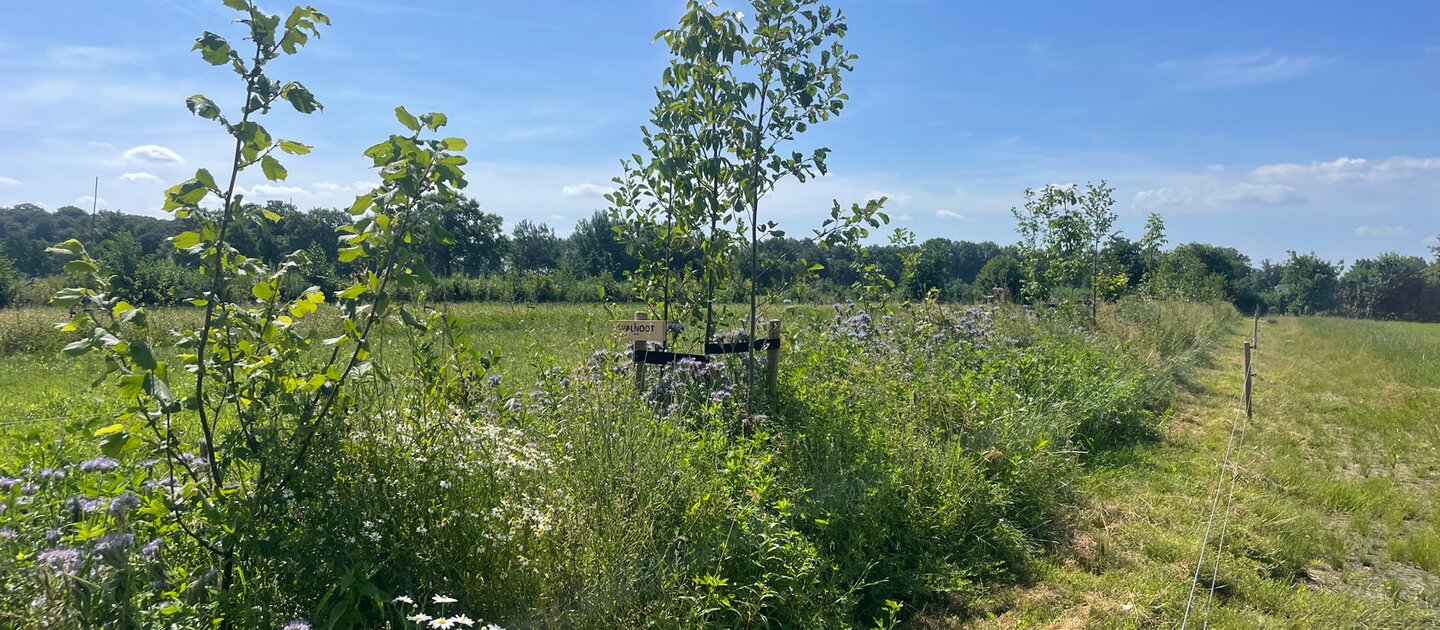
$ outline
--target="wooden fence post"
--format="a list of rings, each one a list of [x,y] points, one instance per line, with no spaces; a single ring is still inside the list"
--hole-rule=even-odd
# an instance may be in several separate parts
[[[1254,321],[1254,326],[1252,336],[1252,349],[1258,349],[1258,335],[1260,311],[1258,305],[1255,310]]]
[[[638,391],[644,393],[646,370],[645,355],[647,351],[647,341],[641,340],[633,342],[632,352],[635,371],[635,385]],[[644,311],[635,311],[635,320],[649,320],[648,312]]]
[[[780,356],[781,322],[777,319],[771,319],[768,323],[768,337],[770,341],[767,347],[766,383],[773,403],[778,400],[778,364]]]
[[[1244,379],[1243,400],[1244,408],[1247,420],[1251,417],[1253,409],[1252,402],[1253,384],[1252,361],[1252,346],[1250,342],[1246,341],[1243,346],[1244,358]]]

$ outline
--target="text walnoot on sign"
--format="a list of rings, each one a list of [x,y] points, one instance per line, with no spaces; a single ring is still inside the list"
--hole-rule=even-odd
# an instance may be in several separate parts
[[[625,341],[649,341],[664,342],[666,335],[666,323],[658,320],[618,320],[612,322],[616,336]]]

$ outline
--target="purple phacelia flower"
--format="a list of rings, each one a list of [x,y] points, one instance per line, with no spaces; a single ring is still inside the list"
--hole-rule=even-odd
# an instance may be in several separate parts
[[[121,518],[127,515],[133,509],[139,505],[140,499],[135,495],[127,492],[116,496],[110,501],[109,511],[111,515],[117,518]]]
[[[36,559],[42,564],[49,565],[61,574],[73,576],[78,569],[80,562],[80,553],[74,549],[64,548],[58,548],[41,552]]]
[[[116,470],[119,466],[117,461],[109,457],[99,456],[81,463],[79,468],[83,472],[108,472]]]

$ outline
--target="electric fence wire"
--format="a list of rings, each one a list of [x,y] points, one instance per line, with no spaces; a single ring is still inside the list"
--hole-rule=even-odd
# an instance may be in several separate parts
[[[1209,589],[1202,620],[1202,628],[1209,628],[1209,615],[1214,597],[1228,526],[1228,521],[1232,511],[1235,490],[1240,472],[1241,455],[1245,444],[1247,431],[1252,419],[1252,413],[1244,413],[1243,419],[1234,460],[1231,464],[1231,478],[1222,518],[1220,531],[1214,556],[1214,561]],[[1254,353],[1252,345],[1252,358],[1250,364],[1250,373],[1245,376],[1251,380],[1251,404],[1253,404]]]
[[[84,418],[93,417],[94,414],[83,414],[78,414],[46,417],[34,418],[36,417],[19,418],[15,418],[4,420],[0,420],[0,427],[6,427],[55,421],[54,422],[82,419]]]
[[[1216,484],[1204,529],[1199,554],[1192,577],[1186,605],[1182,619],[1181,630],[1187,629],[1200,581],[1200,574],[1205,562],[1206,551],[1209,547],[1209,542],[1224,485],[1224,477],[1235,447],[1237,431],[1241,423],[1238,414],[1232,420],[1227,440],[1227,444],[1218,469]],[[1245,403],[1243,389],[1236,410],[1241,413]]]

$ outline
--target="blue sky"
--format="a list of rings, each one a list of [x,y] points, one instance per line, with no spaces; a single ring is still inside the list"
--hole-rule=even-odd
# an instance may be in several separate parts
[[[853,99],[842,116],[812,131],[801,144],[831,147],[831,176],[776,190],[768,210],[794,234],[817,224],[835,198],[846,204],[884,193],[895,223],[927,236],[1013,242],[1010,209],[1026,187],[1107,179],[1116,188],[1122,228],[1137,238],[1147,212],[1165,215],[1172,244],[1197,240],[1237,247],[1255,259],[1282,258],[1289,248],[1349,261],[1391,250],[1420,255],[1440,228],[1440,30],[1440,1],[1336,2],[1088,2],[972,3],[949,0],[833,0],[850,17],[849,47],[861,56],[845,87]],[[553,2],[315,0],[335,23],[319,42],[274,66],[274,77],[304,81],[327,107],[318,116],[273,115],[266,123],[274,134],[316,145],[312,155],[287,159],[291,177],[283,185],[245,180],[252,197],[290,199],[302,207],[346,204],[373,177],[359,152],[395,129],[393,106],[448,113],[452,132],[470,140],[470,195],[512,222],[525,218],[547,222],[563,233],[597,207],[620,158],[634,152],[666,55],[650,38],[681,15],[683,1]],[[218,170],[228,149],[220,130],[186,112],[184,98],[201,91],[225,106],[236,99],[237,82],[187,49],[203,29],[239,38],[219,0],[20,2],[0,22],[0,204],[89,205],[94,177],[100,177],[101,207],[158,215],[162,189],[204,166]]]

